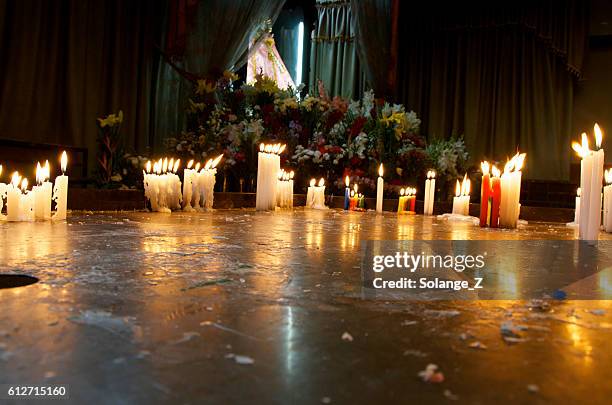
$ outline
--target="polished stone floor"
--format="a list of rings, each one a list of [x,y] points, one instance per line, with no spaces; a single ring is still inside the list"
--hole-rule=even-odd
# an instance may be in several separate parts
[[[483,230],[466,223],[452,223],[422,216],[400,216],[297,209],[293,212],[257,213],[252,210],[221,210],[205,214],[99,213],[73,213],[66,223],[0,223],[0,273],[30,274],[41,281],[26,287],[0,290],[0,384],[68,384],[72,403],[144,404],[157,403],[280,403],[284,404],[351,403],[590,403],[610,403],[612,392],[612,306],[609,300],[407,302],[400,300],[365,300],[360,294],[360,241],[371,239],[574,239],[574,230],[563,225],[530,224],[517,231]],[[445,375],[442,383],[425,383],[417,374],[432,362]],[[502,326],[509,321],[520,326],[514,339],[505,339]],[[604,283],[611,279],[600,276],[595,282]]]

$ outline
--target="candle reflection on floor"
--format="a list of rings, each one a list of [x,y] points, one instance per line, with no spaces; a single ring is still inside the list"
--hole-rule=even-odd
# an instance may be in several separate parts
[[[607,398],[602,385],[581,383],[609,379],[612,357],[607,348],[612,332],[612,303],[608,301],[552,301],[549,308],[539,309],[525,301],[459,301],[433,302],[360,300],[360,242],[370,240],[453,239],[479,240],[572,239],[575,231],[560,225],[531,224],[514,231],[485,229],[419,216],[297,209],[274,213],[237,210],[187,214],[118,213],[103,215],[73,214],[65,224],[32,223],[1,225],[0,271],[27,273],[42,279],[39,283],[19,289],[0,291],[0,337],[0,373],[7,383],[34,381],[71,384],[71,399],[81,403],[98,401],[90,381],[134,402],[187,401],[195,396],[219,402],[318,402],[325,396],[342,403],[347,393],[360,392],[363,401],[391,402],[417,395],[422,402],[440,402],[440,392],[425,389],[415,376],[429,361],[440,365],[447,378],[447,388],[466,402],[529,401],[534,399],[524,386],[537,383],[548,401],[577,402],[586,395],[594,402]],[[516,254],[498,275],[498,286],[518,298],[532,271],[530,258]],[[612,293],[608,268],[578,283],[584,288],[595,288],[598,294]],[[499,325],[508,320],[528,328],[519,331],[521,342],[512,344],[503,340]],[[234,355],[243,355],[255,359],[252,366],[237,365]],[[590,250],[573,249],[573,261],[585,260]],[[489,348],[477,351],[468,345],[479,340]],[[340,338],[346,332],[352,335],[353,343]],[[612,238],[602,233],[605,244]]]

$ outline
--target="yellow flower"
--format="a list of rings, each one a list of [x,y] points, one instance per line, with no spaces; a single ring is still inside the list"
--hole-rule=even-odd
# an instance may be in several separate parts
[[[223,77],[226,78],[228,80],[233,82],[234,81],[239,79],[238,75],[230,71],[226,70],[225,72],[224,70]]]
[[[202,79],[197,81],[197,83],[196,94],[201,95],[207,93],[213,93],[216,89],[216,84],[205,79]]]
[[[107,127],[113,127],[118,125],[122,123],[123,119],[123,113],[121,109],[116,116],[116,114],[111,114],[104,118],[99,118],[97,119],[101,128]]]

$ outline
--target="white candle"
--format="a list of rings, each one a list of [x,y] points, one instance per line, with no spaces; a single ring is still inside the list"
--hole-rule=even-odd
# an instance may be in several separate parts
[[[470,191],[471,187],[471,182],[467,177],[467,173],[466,173],[462,182],[460,183],[457,179],[456,185],[455,196],[453,202],[452,213],[458,215],[469,216]]]
[[[427,178],[425,184],[424,207],[424,215],[433,215],[433,207],[435,195],[435,171],[431,170],[427,172]]]
[[[35,205],[35,193],[28,190],[28,181],[25,177],[22,181],[21,186],[23,193],[20,197],[21,197],[20,208],[20,221],[35,221],[35,211],[34,213]]]
[[[383,199],[384,181],[382,175],[383,177],[383,167],[382,162],[379,168],[379,176],[377,182],[377,191],[376,208],[376,212],[378,213],[382,213],[383,205]]]
[[[256,198],[256,210],[274,210],[276,206],[276,194],[278,183],[278,174],[280,171],[280,155],[284,150],[286,145],[277,144],[271,145],[266,145],[262,143],[258,155],[257,187]]]
[[[216,181],[217,166],[221,159],[223,154],[214,159],[210,159],[200,173],[199,183],[199,187],[202,191],[203,199],[203,203],[204,209],[208,210],[212,210],[214,201],[214,188]]]
[[[51,182],[49,181],[50,177],[50,167],[48,159],[42,169],[42,181],[43,205],[43,216],[45,220],[50,220],[51,218],[52,192],[53,186]]]
[[[311,179],[310,184],[307,190],[306,203],[306,207],[308,207],[312,208],[314,205],[314,193],[316,186],[316,179],[312,178],[314,179]]]
[[[53,193],[53,199],[56,203],[56,212],[52,219],[56,220],[66,220],[67,208],[68,182],[68,178],[65,174],[67,163],[67,156],[65,150],[61,156],[61,165],[62,175],[56,177],[55,182]]]
[[[525,160],[526,154],[517,153],[512,159],[508,161],[504,168],[504,172],[501,177],[501,196],[499,222],[499,227],[512,228],[517,228],[518,220],[520,213],[520,194],[522,174],[521,170]]]
[[[612,168],[604,172],[605,181],[607,185],[604,188],[603,199],[604,197],[603,210],[603,226],[605,232],[612,232]]]
[[[601,149],[601,143],[603,135],[598,125],[595,123],[595,134],[597,151],[590,150],[588,140],[586,133],[582,133],[582,145],[575,142],[572,145],[573,149],[581,156],[581,190],[579,222],[579,238],[593,243],[597,240],[601,222],[601,196],[603,175],[604,157],[603,149]]]
[[[318,186],[314,188],[314,196],[313,200],[314,200],[313,208],[318,209],[328,209],[325,205],[325,185],[324,180],[322,177],[319,181]]]
[[[192,197],[193,186],[193,182],[195,175],[192,169],[194,163],[193,159],[188,162],[187,166],[184,170],[183,185],[183,210],[189,212],[194,211],[191,205]]]
[[[21,197],[22,193],[19,187],[21,182],[21,177],[17,172],[13,172],[11,183],[7,190],[7,221],[19,221],[21,213]]]

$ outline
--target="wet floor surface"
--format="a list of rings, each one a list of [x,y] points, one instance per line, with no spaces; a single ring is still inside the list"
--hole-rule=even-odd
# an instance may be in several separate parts
[[[26,287],[0,290],[0,384],[69,384],[71,403],[146,403],[453,403],[609,403],[612,392],[612,350],[612,306],[609,301],[444,301],[430,302],[367,300],[360,293],[360,242],[364,240],[443,239],[465,240],[574,239],[574,230],[561,225],[530,224],[517,231],[483,230],[465,223],[450,223],[427,217],[317,211],[296,210],[292,212],[256,213],[252,210],[219,210],[212,213],[170,215],[146,213],[73,214],[65,224],[35,223],[0,224],[0,273],[30,274],[41,281]],[[432,362],[444,375],[443,383],[424,382],[417,374]],[[510,335],[503,328],[511,323],[515,328]]]

